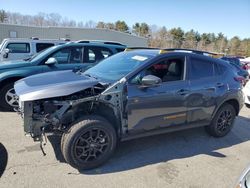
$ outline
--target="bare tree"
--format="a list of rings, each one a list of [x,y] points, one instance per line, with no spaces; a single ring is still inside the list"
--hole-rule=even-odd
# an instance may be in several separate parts
[[[0,10],[0,22],[2,23],[6,21],[7,21],[7,17],[8,19],[7,14],[4,10]]]
[[[95,28],[96,27],[96,23],[94,21],[90,20],[86,22],[85,25],[86,28]]]

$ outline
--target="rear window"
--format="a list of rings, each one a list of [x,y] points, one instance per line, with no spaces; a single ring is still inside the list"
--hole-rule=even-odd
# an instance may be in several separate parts
[[[189,76],[191,80],[199,79],[201,78],[212,77],[214,74],[214,67],[213,62],[208,61],[206,60],[195,58],[191,58],[191,66],[190,76]]]
[[[238,58],[234,58],[222,57],[221,59],[225,60],[226,61],[230,62],[236,65],[241,66],[240,60]]]
[[[43,50],[52,46],[54,46],[54,43],[36,43],[36,52],[39,52]]]
[[[10,50],[10,53],[29,53],[30,51],[30,44],[28,43],[9,43],[6,48]]]
[[[226,71],[226,67],[220,64],[216,63],[214,67],[215,69],[214,68],[215,72],[216,75],[221,75],[225,73]]]

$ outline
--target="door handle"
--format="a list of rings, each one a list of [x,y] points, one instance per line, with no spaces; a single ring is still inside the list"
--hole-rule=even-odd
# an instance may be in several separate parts
[[[224,83],[221,83],[220,82],[216,83],[216,86],[219,87],[219,88],[224,86]]]
[[[185,95],[190,92],[188,91],[190,90],[185,89],[181,89],[177,91],[177,94],[181,95]]]
[[[205,90],[210,91],[215,91],[215,87],[206,87]]]

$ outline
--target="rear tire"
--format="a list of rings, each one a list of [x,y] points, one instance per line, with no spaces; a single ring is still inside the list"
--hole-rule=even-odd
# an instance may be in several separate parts
[[[99,116],[93,116],[87,116],[83,119],[80,120],[73,124],[73,126],[63,135],[61,143],[62,153],[65,159],[71,166],[80,170],[90,169],[99,166],[108,160],[113,153],[116,147],[117,141],[116,131],[112,125],[105,119]]]
[[[232,128],[233,126],[236,115],[236,112],[234,107],[230,104],[225,104],[219,108],[210,125],[206,127],[206,131],[211,135],[215,137],[222,137],[228,134]]]
[[[63,133],[61,137],[60,148],[63,155],[63,148],[64,142],[66,135],[66,133]]]
[[[13,111],[14,111],[14,108],[17,107],[18,107],[18,98],[15,93],[14,88],[14,82],[7,84],[3,86],[0,90],[0,107],[4,109],[2,110]],[[11,106],[11,104],[12,102],[13,106]]]

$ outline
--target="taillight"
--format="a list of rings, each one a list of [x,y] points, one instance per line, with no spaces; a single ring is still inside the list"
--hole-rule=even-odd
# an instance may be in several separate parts
[[[234,80],[243,84],[245,84],[245,78],[241,76],[237,76],[233,78],[235,79]]]
[[[245,66],[244,64],[242,68],[245,70],[246,70],[250,69],[250,66],[247,64],[245,64]]]

